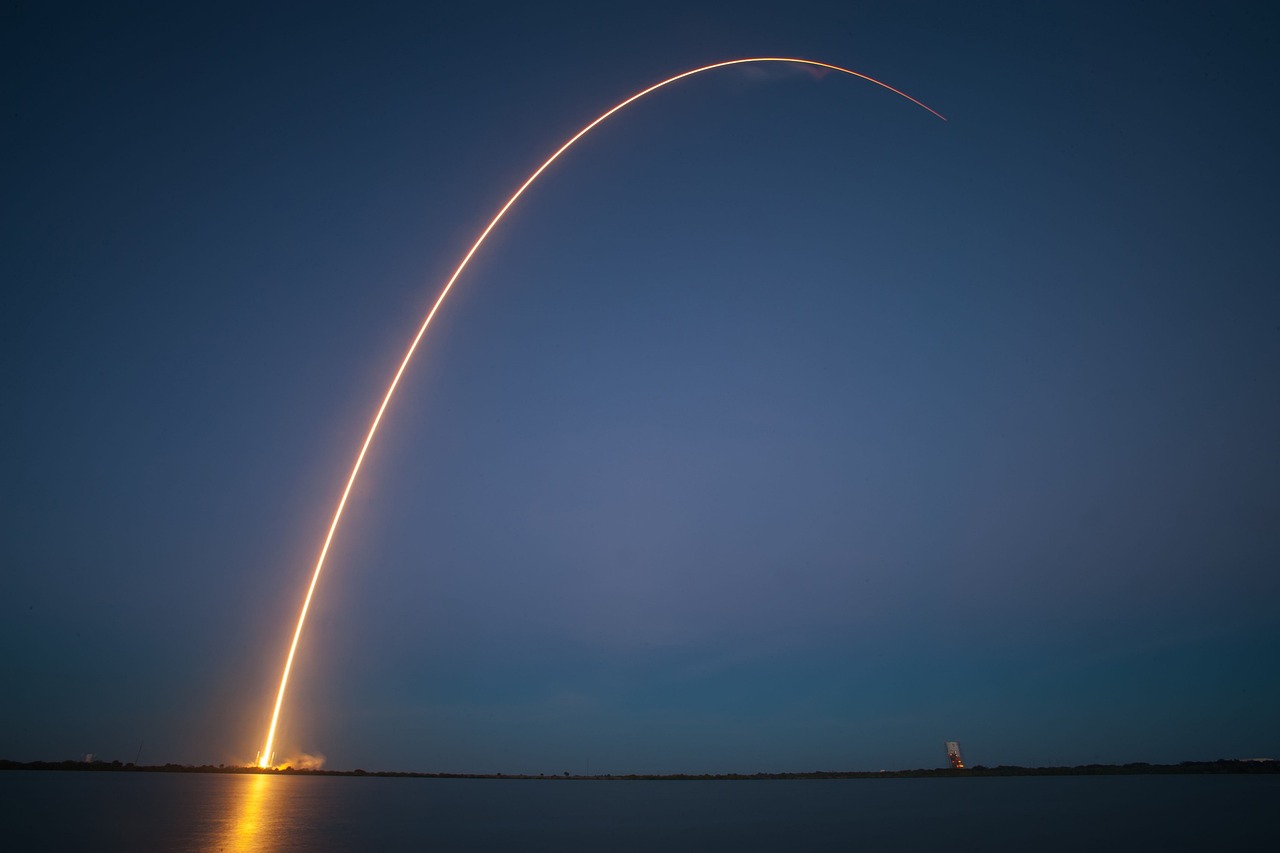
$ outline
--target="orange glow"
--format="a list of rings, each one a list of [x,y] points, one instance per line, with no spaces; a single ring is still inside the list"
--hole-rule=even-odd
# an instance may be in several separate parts
[[[273,824],[269,811],[270,802],[278,781],[264,774],[253,774],[229,780],[237,787],[237,801],[234,811],[221,835],[217,849],[232,851],[264,851],[277,849],[278,841],[270,830]]]
[[[413,355],[440,307],[461,274],[488,236],[515,203],[545,170],[581,138],[608,118],[634,102],[667,85],[699,73],[744,63],[783,62],[818,67],[846,74],[870,82],[906,99],[944,120],[941,114],[905,93],[869,76],[838,66],[813,60],[778,57],[757,57],[731,60],[710,64],[675,75],[635,93],[611,108],[582,128],[565,142],[532,173],[506,201],[475,240],[443,287],[404,355],[377,410],[356,459],[326,535],[304,599],[286,659],[264,746],[259,755],[258,765],[265,769],[269,764],[288,681],[308,611],[330,547],[350,494],[384,414]]]

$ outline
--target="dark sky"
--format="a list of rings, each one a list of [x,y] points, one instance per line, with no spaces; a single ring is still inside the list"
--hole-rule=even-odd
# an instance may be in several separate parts
[[[1086,763],[1280,756],[1280,220],[1279,15],[1265,4],[881,2],[480,6],[439,10],[435,4],[5,4],[2,15],[2,533],[0,537],[0,756],[22,760],[79,756],[205,763],[251,760],[262,739],[283,654],[328,518],[386,381],[442,282],[497,205],[567,135],[629,93],[684,69],[746,55],[794,55],[843,65],[886,80],[949,116],[948,123],[866,82],[780,65],[728,68],[683,81],[618,114],[550,170],[499,228],[446,304],[389,412],[323,576],[282,723],[281,754],[323,753],[335,767],[493,772],[757,771],[940,766],[943,739],[959,739],[971,763]]]

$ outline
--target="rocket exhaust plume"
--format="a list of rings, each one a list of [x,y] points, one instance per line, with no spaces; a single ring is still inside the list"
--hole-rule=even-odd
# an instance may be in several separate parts
[[[371,422],[329,526],[301,607],[296,627],[286,658],[265,741],[257,762],[260,768],[270,768],[277,727],[291,671],[308,612],[329,550],[348,499],[379,425],[409,363],[441,305],[468,264],[492,231],[529,187],[558,159],[580,139],[600,124],[629,105],[662,88],[690,76],[725,67],[750,63],[785,62],[838,72],[875,84],[913,103],[945,121],[945,117],[928,106],[903,92],[869,76],[835,65],[807,59],[779,57],[754,57],[717,62],[674,75],[631,95],[606,111],[576,132],[530,174],[500,208],[477,237],[443,287],[408,347]]]

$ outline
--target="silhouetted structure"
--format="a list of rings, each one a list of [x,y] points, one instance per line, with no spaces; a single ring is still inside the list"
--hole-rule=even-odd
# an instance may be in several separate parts
[[[945,743],[949,762],[952,769],[964,769],[965,766],[962,759],[958,742],[953,741],[949,741]]]

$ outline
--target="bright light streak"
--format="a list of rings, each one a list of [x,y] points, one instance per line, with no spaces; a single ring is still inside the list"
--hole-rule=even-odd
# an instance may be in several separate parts
[[[680,73],[633,94],[608,110],[575,133],[535,170],[506,201],[478,236],[444,286],[406,351],[373,419],[336,508],[308,587],[285,663],[264,746],[259,757],[259,766],[266,769],[270,764],[276,731],[289,677],[310,605],[330,547],[349,496],[385,412],[412,357],[441,305],[459,277],[488,236],[515,203],[546,169],[588,132],[625,107],[661,88],[692,75],[724,67],[748,63],[771,62],[795,63],[827,69],[862,79],[888,90],[923,108],[944,121],[945,117],[931,108],[901,91],[869,76],[838,66],[813,60],[779,57],[754,57],[718,62]]]

